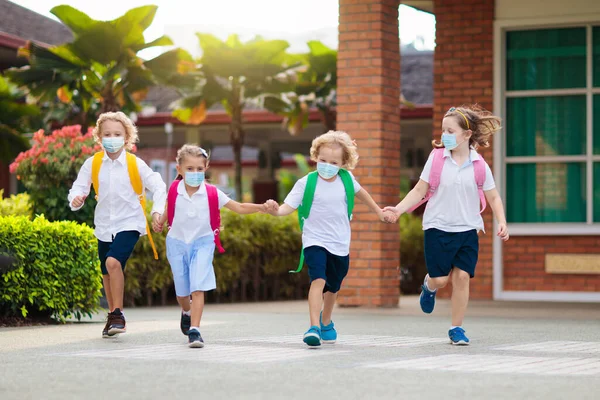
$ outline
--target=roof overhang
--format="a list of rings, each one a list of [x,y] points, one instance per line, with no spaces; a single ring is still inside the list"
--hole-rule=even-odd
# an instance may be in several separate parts
[[[421,11],[427,12],[431,14],[434,14],[434,1],[432,0],[401,0],[401,4],[403,4],[417,9]]]

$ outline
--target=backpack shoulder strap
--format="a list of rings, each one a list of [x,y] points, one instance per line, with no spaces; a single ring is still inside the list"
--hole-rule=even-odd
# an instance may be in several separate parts
[[[92,183],[94,190],[96,194],[96,199],[98,199],[99,189],[99,173],[103,159],[104,155],[103,151],[94,154],[92,161]]]
[[[408,212],[412,212],[424,203],[428,201],[433,195],[439,186],[444,165],[445,161],[444,156],[444,148],[435,148],[432,152],[433,156],[432,163],[429,175],[429,189],[426,194],[424,198],[415,205],[408,210]]]
[[[131,184],[134,191],[138,196],[139,201],[141,206],[142,212],[146,220],[146,232],[154,254],[154,258],[158,261],[158,254],[156,248],[146,216],[146,198],[142,181],[137,164],[137,158],[133,153],[126,152],[126,160],[128,172],[130,179]]]
[[[478,153],[478,159],[474,160],[473,164],[474,168],[474,173],[479,195],[482,208],[481,207],[480,214],[486,209],[487,204],[483,188],[485,182],[486,174],[486,167],[485,169],[486,164],[484,158]]]
[[[299,224],[302,231],[304,225],[304,221],[308,218],[310,214],[310,210],[313,202],[318,178],[318,174],[315,170],[307,175],[307,179],[302,201],[298,208],[298,212]]]
[[[221,245],[220,236],[221,217],[220,213],[218,197],[218,192],[216,187],[205,182],[206,189],[207,193],[210,217],[210,222],[214,235],[215,244],[220,254],[225,251]]]
[[[134,154],[127,152],[126,155],[126,159],[128,171],[133,190],[139,196],[143,195],[143,185],[142,181],[137,164],[137,158]]]
[[[348,217],[351,221],[354,206],[355,198],[355,193],[353,180],[351,175],[348,171],[344,169],[340,169],[339,174],[341,178],[346,192],[348,211]]]
[[[170,228],[172,226],[175,212],[175,208],[176,202],[178,196],[178,192],[177,192],[179,184],[182,180],[174,180],[170,186],[167,197],[167,208],[168,224]]]
[[[308,218],[313,201],[317,183],[318,179],[318,172],[314,171],[307,175],[307,179],[302,201],[300,205],[297,210],[299,222],[300,230],[303,231],[304,221]],[[300,257],[299,264],[296,270],[290,270],[289,273],[298,273],[302,270],[304,262],[304,254],[302,248]]]

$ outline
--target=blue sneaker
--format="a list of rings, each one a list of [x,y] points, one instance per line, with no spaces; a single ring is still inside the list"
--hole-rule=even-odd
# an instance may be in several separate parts
[[[304,343],[305,343],[309,346],[320,346],[321,344],[321,331],[319,327],[315,326],[311,326],[309,330],[304,334],[303,339]]]
[[[420,295],[420,305],[423,312],[429,314],[434,310],[435,302],[435,298],[437,291],[433,292],[429,290],[425,284],[421,285],[422,291]]]
[[[199,331],[195,329],[191,329],[188,333],[188,344],[190,348],[203,348],[204,344],[203,340]]]
[[[455,327],[457,328],[452,329],[448,332],[451,343],[451,344],[458,345],[469,345],[469,339],[466,337],[464,329],[460,327]]]
[[[332,344],[336,342],[337,338],[337,333],[334,327],[334,324],[332,320],[329,325],[323,325],[322,320],[322,314],[321,312],[320,321],[320,325],[322,341],[324,343],[328,343]]]

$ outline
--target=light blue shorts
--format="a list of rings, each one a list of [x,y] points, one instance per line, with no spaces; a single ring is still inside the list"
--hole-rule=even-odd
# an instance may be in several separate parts
[[[166,242],[167,257],[173,273],[176,295],[180,297],[189,296],[192,292],[199,291],[207,291],[216,289],[216,281],[213,264],[214,252],[215,248],[214,235],[201,237],[188,244],[167,235]]]

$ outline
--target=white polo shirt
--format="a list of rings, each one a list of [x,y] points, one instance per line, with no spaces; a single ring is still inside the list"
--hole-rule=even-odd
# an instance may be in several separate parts
[[[423,218],[423,230],[434,228],[448,232],[462,232],[474,229],[485,231],[483,221],[480,213],[481,207],[479,195],[475,179],[473,161],[479,157],[475,150],[471,149],[468,160],[460,167],[452,158],[449,149],[444,149],[444,165],[439,186],[434,194],[428,201]],[[483,190],[487,191],[495,188],[495,182],[491,171],[487,163],[485,163],[485,179]],[[433,159],[433,151],[428,159],[421,175],[420,179],[428,183]]]
[[[175,208],[175,213],[172,226],[168,232],[168,236],[189,244],[198,238],[214,234],[210,224],[210,216],[206,186],[204,181],[197,191],[190,197],[186,191],[184,182],[182,179],[177,186],[177,198]],[[217,188],[219,209],[226,205],[231,199]]]
[[[315,193],[309,216],[305,221],[302,238],[304,248],[315,245],[323,247],[334,255],[345,256],[349,254],[351,234],[350,223],[348,216],[347,199],[346,192],[339,174],[334,181],[330,182],[318,177]],[[283,202],[296,210],[302,201],[307,180],[307,175],[297,181],[292,190]],[[362,188],[351,173],[355,194]]]

